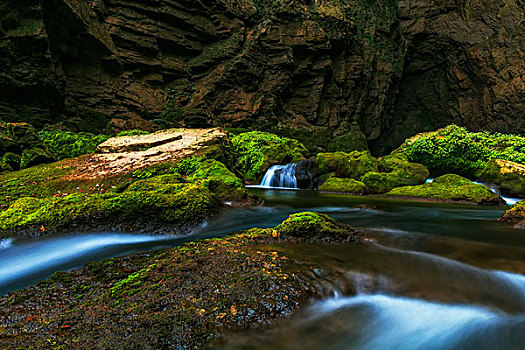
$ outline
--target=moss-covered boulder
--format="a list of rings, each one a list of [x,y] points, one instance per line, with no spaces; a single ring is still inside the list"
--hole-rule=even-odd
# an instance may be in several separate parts
[[[40,148],[33,148],[29,149],[25,149],[22,154],[20,164],[20,168],[23,169],[36,165],[40,164],[49,163],[55,161],[53,155],[48,151],[44,149]]]
[[[429,168],[432,174],[437,175],[449,173],[455,173],[472,178],[477,178],[483,170],[487,161],[494,159],[502,159],[525,164],[525,137],[517,135],[483,132],[470,132],[465,128],[453,125],[432,132],[422,133],[408,139],[396,151],[406,153],[410,161],[420,163]]]
[[[300,212],[302,213],[293,214],[275,229],[276,234],[283,238],[299,239],[314,242],[320,242],[327,243],[351,241],[357,241],[362,232],[350,226],[338,222],[324,214],[312,212]]]
[[[366,188],[365,184],[359,181],[353,179],[332,177],[327,180],[319,187],[319,191],[326,192],[335,192],[356,194],[360,195],[366,193]]]
[[[147,183],[141,183],[131,186],[122,193],[88,194],[77,193],[62,197],[40,198],[24,197],[17,200],[7,209],[0,213],[0,229],[3,235],[21,234],[38,235],[43,233],[70,230],[116,229],[133,231],[147,229],[151,231],[160,230],[186,231],[217,212],[222,205],[218,197],[201,185],[194,184],[166,183],[161,186],[148,180],[142,180]]]
[[[502,217],[502,220],[510,222],[515,224],[514,228],[525,229],[525,199],[516,203],[506,210]]]
[[[240,134],[232,138],[233,152],[236,159],[235,168],[248,180],[252,182],[259,182],[265,172],[271,165],[288,163],[304,159],[308,153],[307,149],[298,141],[293,139],[281,137],[270,133],[255,131]]]
[[[214,159],[208,159],[198,156],[183,159],[176,163],[166,162],[134,172],[134,177],[138,179],[150,179],[149,183],[158,183],[158,181],[164,181],[168,178],[173,181],[182,182],[189,182],[199,184],[203,186],[219,196],[224,201],[231,202],[236,205],[255,204],[260,202],[259,198],[251,194],[244,186],[243,181],[234,174],[222,163]]]
[[[480,176],[483,182],[490,182],[498,185],[502,191],[511,195],[521,196],[525,197],[525,165],[501,159],[493,159],[493,160],[488,161]]]
[[[413,163],[409,162],[405,154],[390,154],[379,159],[379,168],[381,172],[374,171],[366,173],[360,180],[366,185],[368,193],[384,193],[389,191],[396,187],[423,184],[429,175],[429,170],[421,164]]]
[[[349,153],[342,152],[324,153],[320,153],[316,156],[317,174],[321,175],[329,173],[333,173],[336,177],[345,178],[351,178],[359,180],[366,172],[377,171],[378,167],[377,160],[367,151],[354,151]]]
[[[0,130],[0,155],[7,153],[18,153],[20,152],[19,147],[18,147],[13,139],[5,133]]]
[[[20,169],[21,157],[20,155],[9,152],[7,152],[1,157],[0,162],[0,170],[5,171],[15,171]]]
[[[244,186],[243,182],[222,163],[213,159],[209,159],[201,162],[188,179],[189,181],[201,183],[202,185],[218,195],[222,200],[238,203],[246,203],[256,200],[254,196],[250,194]]]
[[[483,205],[501,205],[505,204],[501,197],[493,192],[488,188],[482,185],[472,183],[470,180],[455,174],[449,174],[436,178],[433,182],[415,186],[407,186],[395,188],[385,195],[396,196],[422,198],[436,200],[453,201],[468,202]]]
[[[7,129],[8,135],[12,138],[21,149],[42,148],[43,144],[35,128],[31,124],[25,123],[7,123]]]

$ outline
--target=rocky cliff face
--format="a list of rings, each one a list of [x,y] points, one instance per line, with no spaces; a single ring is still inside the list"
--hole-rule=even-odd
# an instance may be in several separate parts
[[[45,122],[67,121],[83,128],[104,128],[110,119],[115,128],[155,128],[151,121],[162,126],[224,126],[272,130],[301,138],[313,138],[316,144],[333,149],[346,146],[365,137],[376,152],[394,146],[415,131],[436,128],[454,122],[476,129],[485,128],[501,131],[523,131],[525,110],[523,1],[442,0],[431,2],[424,0],[300,0],[290,1],[268,0],[94,0],[11,0],[0,6],[1,35],[0,40],[0,111],[3,119]]]

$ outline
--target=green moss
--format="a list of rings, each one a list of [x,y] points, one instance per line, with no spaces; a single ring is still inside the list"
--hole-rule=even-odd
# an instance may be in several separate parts
[[[139,291],[139,288],[142,283],[142,280],[148,276],[148,273],[156,267],[156,264],[152,264],[145,268],[140,270],[113,284],[110,290],[110,295],[114,298],[118,298],[121,294],[132,295]]]
[[[366,192],[366,187],[363,183],[353,179],[331,177],[326,181],[319,187],[319,191],[330,192],[352,193],[355,194],[362,194]]]
[[[503,199],[486,187],[482,185],[472,183],[470,180],[454,174],[448,174],[437,178],[431,183],[427,183],[423,185],[415,186],[408,186],[395,188],[386,194],[390,196],[403,196],[424,198],[459,201],[464,201],[473,202],[477,204],[490,205],[497,205],[504,204]]]
[[[317,172],[320,175],[328,173],[334,173],[336,177],[359,179],[368,172],[377,171],[378,164],[376,159],[370,155],[369,151],[354,151],[349,153],[340,152],[330,153],[320,153],[316,156]]]
[[[2,157],[0,161],[0,169],[3,171],[15,171],[20,169],[21,157],[20,155],[9,152],[6,152]]]
[[[232,138],[233,152],[236,159],[236,168],[247,179],[253,182],[258,182],[266,170],[273,164],[283,164],[304,159],[307,153],[307,149],[299,142],[293,139],[279,137],[279,136],[265,132],[253,131],[254,132],[243,133]]]
[[[147,131],[134,129],[132,130],[126,130],[118,133],[115,137],[129,136],[144,135],[148,135],[152,133]]]
[[[379,159],[379,169],[383,172],[370,172],[364,175],[361,180],[367,187],[368,193],[384,193],[389,191],[396,187],[423,184],[429,175],[428,169],[420,164],[408,162],[406,155],[400,154],[390,154]]]
[[[56,161],[55,160],[52,154],[46,150],[39,148],[33,148],[31,149],[25,149],[22,154],[20,164],[20,168],[23,169],[31,167],[39,164],[43,164],[48,163]]]
[[[196,182],[200,183],[211,191],[219,195],[223,200],[234,201],[243,201],[251,197],[251,196],[244,186],[242,180],[240,179],[227,169],[225,165],[213,159],[202,161],[188,179],[192,182]]]
[[[525,166],[521,164],[505,160],[495,159],[488,161],[480,176],[481,179],[486,182],[491,182],[497,184],[503,192],[512,195],[521,196],[525,196]]]
[[[39,135],[43,142],[56,159],[74,158],[84,154],[94,153],[99,144],[109,139],[112,136],[106,135],[96,135],[89,133],[75,133],[67,131],[54,130],[50,131],[40,131]]]
[[[505,212],[502,217],[502,219],[515,223],[525,220],[525,199],[514,204],[508,209]]]
[[[87,227],[106,224],[110,226],[114,224],[153,225],[157,224],[168,225],[179,225],[196,224],[216,212],[221,205],[217,197],[202,186],[194,184],[165,184],[161,186],[142,186],[138,183],[135,187],[131,187],[121,194],[111,193],[90,195],[77,193],[63,197],[41,198],[20,198],[6,210],[0,213],[0,230],[8,230],[25,229],[36,230],[42,226],[48,229],[67,227],[73,225],[78,225]]]
[[[357,239],[358,231],[353,229],[349,226],[340,223],[324,214],[312,212],[300,212],[302,213],[293,214],[279,225],[275,229],[280,237],[291,238],[298,238],[306,240],[328,242],[355,240]]]
[[[418,135],[407,140],[397,151],[405,152],[410,160],[427,166],[433,174],[455,173],[472,178],[478,177],[489,159],[503,159],[525,164],[525,137],[519,136],[485,132],[473,133],[464,128],[455,125],[451,125],[437,131]]]

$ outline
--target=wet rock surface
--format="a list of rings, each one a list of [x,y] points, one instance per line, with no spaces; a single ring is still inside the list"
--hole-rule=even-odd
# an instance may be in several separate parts
[[[322,284],[315,283],[314,268],[310,263],[290,258],[278,247],[289,243],[308,240],[312,227],[309,222],[313,220],[321,222],[324,229],[317,239],[329,238],[332,243],[346,241],[358,231],[348,226],[340,224],[321,214],[307,213],[311,220],[298,222],[292,217],[275,229],[254,229],[226,238],[193,242],[177,248],[105,260],[72,272],[58,273],[48,280],[0,298],[0,305],[4,311],[0,315],[0,345],[4,348],[61,346],[69,348],[108,348],[121,349],[140,346],[151,348],[172,344],[179,348],[199,348],[221,344],[226,333],[254,327],[266,327],[283,318],[322,295]],[[323,275],[327,279],[332,271],[324,270]],[[300,233],[303,226],[305,235],[290,232]]]
[[[231,2],[222,0],[204,2],[162,1],[155,5],[143,2],[58,0],[17,2],[9,0],[1,15],[17,19],[3,25],[0,89],[2,95],[0,110],[5,120],[25,120],[35,124],[62,121],[86,130],[103,130],[108,124],[115,129],[154,129],[153,121],[160,125],[257,127],[261,129],[302,130],[296,134],[324,148],[346,149],[356,139],[367,140],[375,151],[392,148],[416,131],[434,129],[454,122],[477,130],[486,128],[504,132],[523,130],[523,88],[523,3],[519,1],[443,1],[431,3],[417,0],[388,2],[332,1],[281,4],[271,0]]]

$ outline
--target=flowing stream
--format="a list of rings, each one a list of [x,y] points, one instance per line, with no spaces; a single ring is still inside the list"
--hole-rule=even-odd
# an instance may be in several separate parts
[[[234,348],[287,349],[525,349],[525,233],[497,220],[506,207],[481,207],[462,205],[411,202],[386,199],[323,194],[313,191],[289,191],[270,189],[251,189],[265,200],[265,206],[230,209],[185,237],[116,233],[72,234],[29,239],[13,239],[0,241],[0,295],[48,278],[53,272],[76,268],[90,261],[142,251],[175,246],[197,238],[216,237],[232,232],[253,227],[273,227],[283,221],[289,214],[306,210],[323,212],[340,221],[363,228],[367,233],[369,244],[348,244],[326,247],[302,244],[270,248],[285,250],[289,256],[307,261],[319,268],[319,279],[328,286],[325,299],[314,303],[274,329],[265,332],[231,335]],[[323,276],[322,269],[338,271],[337,280]]]

